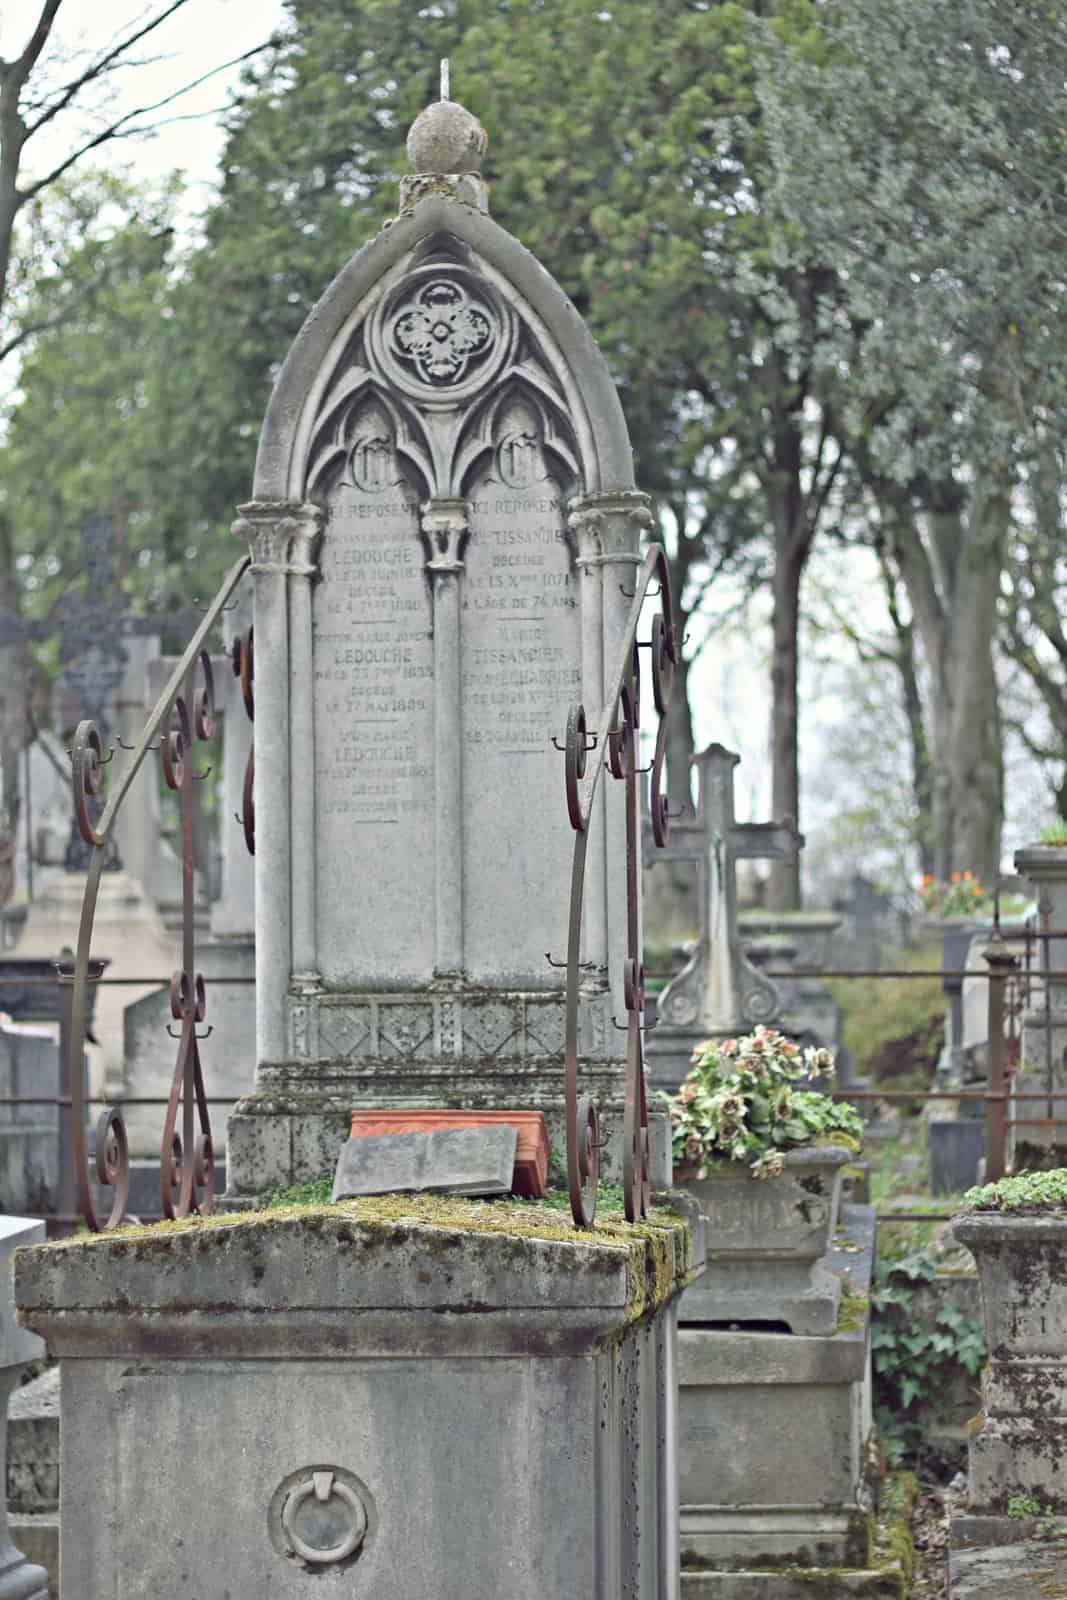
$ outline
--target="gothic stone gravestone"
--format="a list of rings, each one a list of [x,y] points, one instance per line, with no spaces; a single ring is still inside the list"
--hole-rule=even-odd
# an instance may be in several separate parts
[[[741,757],[715,742],[692,760],[698,771],[698,801],[695,817],[674,823],[665,849],[657,853],[662,859],[690,861],[699,881],[700,937],[686,966],[665,988],[659,998],[656,1029],[649,1036],[647,1051],[650,1082],[673,1092],[688,1071],[694,1046],[711,1037],[724,1037],[779,1018],[784,1003],[776,986],[745,955],[738,925],[736,864],[741,859],[793,860],[804,842],[789,819],[782,823],[737,823],[734,815],[733,770]],[[645,859],[652,859],[650,840],[645,838]]]
[[[416,176],[405,181],[400,216],[346,265],[306,322],[281,372],[263,424],[253,494],[235,526],[254,554],[257,1082],[229,1122],[229,1201],[333,1167],[353,1107],[526,1106],[545,1109],[555,1145],[563,1145],[563,977],[547,960],[564,950],[572,838],[563,797],[562,757],[551,747],[574,700],[598,708],[626,617],[649,501],[634,488],[630,447],[618,398],[603,360],[571,304],[538,262],[487,216],[487,189],[472,167],[478,125],[449,103],[411,137]],[[612,1126],[621,1120],[624,997],[608,985],[624,968],[626,928],[624,853],[622,794],[614,793],[592,845],[586,892],[582,1076]]]

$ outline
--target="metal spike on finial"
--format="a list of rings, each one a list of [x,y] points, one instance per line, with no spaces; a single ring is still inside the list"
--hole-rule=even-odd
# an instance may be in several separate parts
[[[440,64],[440,101],[450,101],[450,58],[442,58]]]

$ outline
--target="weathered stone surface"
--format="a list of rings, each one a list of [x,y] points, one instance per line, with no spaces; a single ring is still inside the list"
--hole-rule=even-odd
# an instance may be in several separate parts
[[[335,1201],[359,1195],[385,1194],[410,1191],[482,1195],[506,1194],[511,1190],[517,1143],[517,1131],[510,1125],[485,1125],[477,1127],[455,1127],[348,1138],[339,1158],[331,1197]]]
[[[783,1153],[784,1172],[776,1179],[754,1179],[743,1166],[711,1168],[706,1179],[689,1181],[685,1186],[702,1206],[709,1225],[706,1269],[701,1279],[684,1296],[680,1314],[682,1322],[784,1322],[794,1334],[829,1334],[836,1325],[841,1283],[823,1259],[829,1247],[838,1214],[843,1171],[852,1155],[840,1147],[814,1146]]]
[[[53,1367],[39,1377],[14,1391],[8,1410],[7,1433],[7,1500],[10,1511],[27,1514],[56,1511],[59,1500],[60,1423],[59,1368]]]
[[[868,1557],[864,1444],[871,1426],[868,1309],[856,1311],[853,1299],[850,1326],[826,1338],[739,1328],[734,1331],[682,1325],[679,1330],[679,1459],[682,1567],[715,1568],[717,1577],[733,1566],[865,1567]],[[872,1209],[847,1208],[840,1249],[831,1256],[832,1270],[847,1275],[852,1296],[867,1296],[875,1235]],[[699,1286],[683,1295],[683,1306]]]
[[[320,1159],[334,1107],[538,1107],[562,1130],[563,981],[559,972],[573,847],[562,768],[552,749],[575,702],[600,711],[630,610],[626,587],[652,520],[648,499],[634,487],[631,448],[612,376],[573,306],[543,268],[484,213],[480,128],[462,107],[447,101],[428,107],[410,134],[415,173],[404,188],[400,215],[346,265],[307,319],[280,372],[262,428],[253,491],[234,528],[253,550],[256,642],[256,858],[272,865],[256,884],[257,1072],[254,1090],[234,1112],[227,1203],[245,1204]],[[579,1078],[603,1111],[605,1174],[617,1171],[625,1046],[611,1020],[622,1012],[627,935],[623,795],[607,782],[586,870]],[[256,1116],[289,1124],[270,1137],[252,1123]]]
[[[7,1484],[7,1419],[9,1402],[23,1364],[45,1354],[41,1338],[17,1324],[11,1284],[12,1257],[19,1246],[37,1244],[45,1238],[44,1222],[17,1217],[0,1217],[0,1419],[4,1427],[0,1441],[0,1480]],[[6,1500],[0,1506],[0,1600],[47,1600],[48,1574],[43,1568],[26,1560],[25,1556],[11,1541]]]
[[[48,1573],[50,1600],[57,1600],[59,1569],[59,1485],[60,1459],[59,1368],[53,1366],[38,1378],[14,1390],[8,1408],[7,1435],[7,1484],[8,1526],[11,1537],[28,1562]]]
[[[514,1227],[540,1226],[558,1237],[475,1230],[316,1212],[243,1218],[47,1247],[19,1254],[17,1272],[22,1312],[62,1350],[63,1557],[92,1600],[145,1600],[169,1593],[178,1561],[190,1593],[217,1594],[226,1577],[240,1600],[342,1600],[358,1588],[386,1600],[427,1593],[498,1600],[502,1578],[518,1600],[543,1600],[544,1594],[653,1600],[677,1587],[677,1507],[669,1461],[674,1431],[673,1298],[689,1267],[687,1227],[608,1228],[580,1238],[552,1217],[531,1225],[526,1206]],[[227,1483],[227,1494],[210,1493],[182,1451],[160,1445],[210,1418],[212,1481]],[[491,1229],[494,1208],[450,1200],[456,1218]],[[104,1436],[122,1471],[100,1471],[100,1438]],[[392,1209],[430,1203],[393,1196]]]
[[[982,1287],[983,1314],[990,1359],[984,1378],[981,1424],[969,1439],[969,1510],[1005,1514],[1011,1496],[1027,1494],[1059,1513],[1067,1511],[1067,1496],[1062,1465],[1067,1449],[1067,1220],[1051,1216],[1008,1216],[989,1213],[974,1213],[953,1218],[954,1236],[975,1255]]]
[[[949,1558],[950,1600],[1027,1600],[1067,1594],[1067,1559],[1061,1551],[1041,1541],[994,1548],[952,1551]]]
[[[705,1573],[682,1571],[681,1600],[824,1600],[841,1600],[852,1595],[866,1600],[902,1600],[904,1576],[898,1567],[888,1570],[834,1571],[832,1576],[819,1569],[786,1571],[742,1571]]]
[[[449,174],[479,171],[487,140],[485,131],[474,116],[457,102],[446,99],[425,108],[414,121],[408,135],[406,148],[413,170],[417,173]]]

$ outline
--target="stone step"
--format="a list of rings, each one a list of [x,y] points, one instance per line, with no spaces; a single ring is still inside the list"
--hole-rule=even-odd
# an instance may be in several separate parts
[[[701,1572],[683,1571],[681,1577],[681,1600],[836,1600],[840,1597],[855,1596],[870,1600],[902,1600],[907,1593],[905,1575],[898,1565],[886,1568],[859,1570],[813,1568],[772,1571]]]
[[[1029,1541],[994,1547],[953,1551],[950,1556],[949,1600],[1026,1600],[1058,1596],[1067,1597],[1067,1557],[1062,1550],[1045,1542]]]

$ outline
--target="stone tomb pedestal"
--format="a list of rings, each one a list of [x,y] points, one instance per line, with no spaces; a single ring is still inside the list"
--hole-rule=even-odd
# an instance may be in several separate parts
[[[677,1589],[675,1303],[692,1267],[688,1224],[619,1226],[580,1236],[546,1219],[543,1238],[525,1211],[518,1232],[484,1219],[488,1208],[452,1201],[449,1217],[383,1219],[332,1212],[227,1217],[174,1230],[104,1235],[19,1253],[15,1278],[21,1318],[42,1333],[61,1360],[63,1513],[61,1527],[63,1593],[100,1600],[155,1600],[180,1593],[245,1600],[338,1600],[360,1593],[387,1600],[437,1595],[477,1600],[570,1600],[675,1600]]]
[[[736,1587],[738,1597],[778,1595],[769,1573],[779,1569],[866,1568],[870,1559],[870,1521],[865,1452],[871,1417],[868,1293],[874,1244],[874,1213],[870,1207],[846,1207],[838,1245],[827,1261],[848,1280],[837,1332],[820,1338],[725,1322],[680,1325],[678,1354],[682,1596],[715,1595],[720,1573],[744,1570],[753,1575],[748,1587]],[[818,1593],[814,1569],[806,1582]]]

